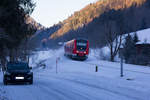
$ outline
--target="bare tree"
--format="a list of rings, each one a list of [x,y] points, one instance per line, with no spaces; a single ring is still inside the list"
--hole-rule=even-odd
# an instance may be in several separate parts
[[[117,11],[113,9],[109,11],[104,13],[101,17],[101,20],[103,27],[104,36],[106,43],[110,50],[110,61],[114,61],[114,59],[118,52],[122,43],[122,34],[126,33],[125,32],[124,23],[124,13],[120,10]]]
[[[118,31],[117,27],[118,28],[115,21],[107,21],[104,25],[104,29],[105,37],[104,35],[108,48],[109,46],[110,52],[110,61],[114,61],[114,59],[118,52],[120,48],[122,41],[122,35],[118,34],[117,29]]]

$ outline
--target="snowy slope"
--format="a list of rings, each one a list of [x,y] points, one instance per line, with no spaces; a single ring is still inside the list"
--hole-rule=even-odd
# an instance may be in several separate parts
[[[139,43],[150,43],[150,28],[148,29],[141,30],[136,32],[139,39],[140,40]],[[130,34],[130,35],[134,35],[134,32],[133,32],[131,33]],[[127,36],[127,35],[128,34],[124,35]]]
[[[0,75],[0,88],[3,92],[0,91],[0,94],[8,98],[3,100],[6,100],[19,100],[150,100],[150,77],[149,79],[150,73],[150,68],[148,67],[142,66],[138,66],[125,64],[124,67],[124,75],[125,75],[122,79],[120,76],[120,65],[119,63],[115,63],[104,61],[100,61],[96,59],[94,53],[92,53],[86,61],[75,61],[70,59],[63,56],[64,54],[63,48],[54,51],[52,50],[38,53],[36,58],[37,58],[36,62],[44,60],[45,65],[46,63],[46,68],[44,69],[39,68],[34,70],[34,84],[32,85],[15,85],[11,84],[7,86],[4,86],[2,82],[2,72]],[[56,75],[56,58],[60,56],[60,60],[58,62],[58,72]],[[95,67],[97,64],[99,68],[99,72],[95,72]],[[30,64],[33,66],[33,63]],[[132,80],[127,80],[127,79],[131,79]]]
[[[146,43],[150,44],[150,28],[148,29],[146,29],[138,31],[136,33],[138,37],[139,41],[137,44],[141,44],[145,43],[148,44]],[[99,48],[93,51],[98,51],[95,53],[97,53],[96,57],[100,59],[104,59],[102,60],[106,59],[104,60],[109,60],[110,58],[109,54],[110,56],[110,50],[108,46],[106,46],[100,49]],[[123,47],[124,41],[125,43],[125,37],[129,34],[125,34],[124,36],[123,34],[122,40],[123,38],[121,47]],[[118,54],[115,58],[115,61],[121,60],[120,59],[118,56]],[[133,37],[135,34],[135,32],[130,32],[132,33],[128,33]],[[114,42],[114,46],[116,44],[115,40]],[[119,39],[118,41],[120,41]]]
[[[144,30],[138,31],[137,34],[141,43],[142,42],[145,43],[143,42],[150,43],[150,29],[146,29]]]

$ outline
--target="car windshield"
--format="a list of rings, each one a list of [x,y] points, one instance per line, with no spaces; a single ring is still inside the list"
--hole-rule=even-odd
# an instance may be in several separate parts
[[[77,40],[77,50],[80,51],[85,51],[87,47],[87,41],[85,40]]]
[[[28,64],[24,63],[10,63],[7,65],[7,69],[10,70],[24,70],[29,69]]]

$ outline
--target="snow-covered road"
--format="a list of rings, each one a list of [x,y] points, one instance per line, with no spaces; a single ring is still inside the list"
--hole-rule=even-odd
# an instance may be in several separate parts
[[[0,97],[1,95],[6,98],[3,100],[150,100],[150,77],[150,68],[142,66],[126,65],[124,65],[125,69],[125,76],[121,79],[119,75],[120,71],[119,68],[120,64],[118,63],[113,63],[105,61],[99,61],[91,55],[87,61],[74,61],[67,58],[63,56],[63,50],[59,49],[61,50],[55,51],[43,52],[38,56],[48,56],[49,53],[49,57],[45,57],[46,61],[45,60],[46,68],[46,69],[39,68],[34,70],[34,84],[32,85],[24,85],[26,84],[15,85],[11,84],[7,86],[4,86],[2,82],[2,72],[0,75]],[[56,75],[56,57],[60,57],[60,59],[58,63],[58,72]],[[99,65],[99,72],[95,72],[95,65]],[[130,80],[125,80],[129,78]]]

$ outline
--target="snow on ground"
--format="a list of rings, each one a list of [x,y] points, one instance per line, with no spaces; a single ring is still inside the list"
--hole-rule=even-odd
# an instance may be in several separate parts
[[[50,51],[43,51],[35,52],[34,55],[31,56],[29,60],[30,60],[29,63],[30,66],[35,67],[36,67],[36,65],[40,62],[44,61],[53,56],[52,54],[52,50],[48,50]],[[54,54],[54,51],[53,52]]]
[[[1,89],[0,90],[0,100],[8,100],[5,90]]]
[[[150,69],[149,67],[124,64],[124,76],[122,79],[120,76],[120,65],[119,63],[115,63],[104,61],[97,60],[97,59],[94,54],[98,54],[96,53],[91,53],[86,61],[78,61],[72,60],[64,56],[63,57],[64,53],[63,48],[62,48],[58,50],[51,50],[43,52],[43,51],[39,52],[34,59],[37,58],[36,62],[45,60],[44,61],[45,65],[46,63],[46,68],[44,69],[35,69],[33,70],[34,74],[34,84],[32,85],[25,85],[23,84],[19,85],[15,85],[11,84],[7,86],[4,86],[2,82],[2,74],[1,72],[0,79],[0,88],[3,92],[0,91],[0,94],[7,96],[8,100],[150,100],[150,77]],[[60,57],[59,61],[58,62],[58,69],[56,74],[56,58],[57,58]],[[99,72],[95,72],[95,68],[96,64],[99,68]],[[34,66],[33,59],[32,60],[31,66]]]

